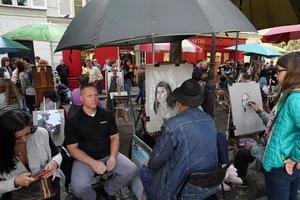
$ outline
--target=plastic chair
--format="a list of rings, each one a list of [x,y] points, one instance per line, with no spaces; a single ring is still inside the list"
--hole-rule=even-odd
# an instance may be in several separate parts
[[[201,188],[207,188],[216,187],[221,184],[222,188],[222,191],[223,199],[225,199],[225,195],[224,188],[222,183],[226,175],[226,172],[229,167],[231,164],[231,162],[229,162],[223,167],[214,171],[208,172],[194,172],[190,174],[186,177],[185,181],[180,190],[178,194],[177,200],[178,199],[180,199],[182,190],[186,185],[187,184],[193,185],[193,186]]]

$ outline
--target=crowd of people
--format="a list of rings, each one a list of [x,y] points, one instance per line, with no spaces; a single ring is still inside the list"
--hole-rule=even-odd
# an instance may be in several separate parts
[[[74,199],[92,200],[97,199],[97,194],[91,185],[95,175],[113,174],[105,183],[101,194],[107,199],[114,199],[115,194],[138,175],[144,187],[144,195],[149,199],[165,200],[178,199],[217,199],[216,187],[200,188],[185,183],[186,178],[193,172],[213,172],[229,161],[219,156],[223,154],[228,157],[227,147],[219,142],[220,133],[216,130],[212,117],[203,111],[201,104],[204,98],[203,87],[207,81],[209,68],[205,62],[200,62],[194,69],[193,78],[185,81],[172,91],[168,83],[161,82],[156,86],[153,110],[163,118],[161,132],[153,147],[148,164],[139,169],[131,160],[119,152],[120,138],[114,114],[99,103],[99,93],[103,92],[100,82],[103,78],[102,72],[113,72],[108,92],[118,92],[120,83],[117,72],[122,70],[124,74],[124,88],[130,96],[133,72],[130,60],[125,60],[119,69],[116,61],[108,60],[102,68],[95,59],[87,59],[79,79],[80,86],[71,92],[68,88],[69,71],[62,59],[56,69],[55,84],[58,93],[43,95],[52,103],[60,99],[62,103],[72,102],[71,110],[66,114],[64,147],[56,147],[49,133],[45,128],[33,126],[31,112],[36,109],[34,85],[31,70],[33,65],[27,58],[17,59],[2,58],[0,73],[0,200],[13,199],[17,192],[22,192],[24,188],[30,187],[42,177],[50,180],[55,193],[49,199],[60,199],[60,185],[64,177],[70,183],[69,187]],[[279,58],[276,65],[260,65],[257,61],[252,64],[242,63],[235,67],[229,62],[219,67],[218,86],[223,91],[222,100],[224,104],[229,84],[236,82],[256,81],[260,84],[262,93],[276,93],[276,98],[269,106],[272,110],[260,110],[255,102],[249,102],[249,106],[257,113],[266,126],[261,143],[247,143],[238,150],[233,163],[237,170],[237,177],[244,186],[247,182],[246,175],[249,164],[256,160],[261,166],[260,171],[264,173],[267,199],[278,200],[296,200],[300,177],[300,52],[291,52]],[[145,83],[145,71],[141,68],[139,93],[136,103],[144,103]],[[65,169],[66,163],[64,148],[69,156],[69,168]],[[38,65],[48,62],[40,58]],[[171,108],[173,113],[166,113],[167,108]],[[228,98],[226,104],[230,107]]]

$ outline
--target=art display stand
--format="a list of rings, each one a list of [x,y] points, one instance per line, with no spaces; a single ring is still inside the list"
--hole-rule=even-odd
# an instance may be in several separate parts
[[[49,91],[55,91],[54,80],[52,68],[51,66],[43,67],[38,67],[34,66],[32,69],[32,75],[35,92],[36,103],[36,107],[39,108],[40,104],[42,101],[44,92]]]

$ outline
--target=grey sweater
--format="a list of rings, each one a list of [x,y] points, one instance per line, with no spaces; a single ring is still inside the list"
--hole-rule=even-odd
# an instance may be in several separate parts
[[[30,135],[28,139],[26,144],[28,161],[30,170],[32,174],[36,174],[43,170],[48,163],[52,160],[55,160],[60,166],[62,159],[62,157],[60,153],[53,157],[51,157],[51,152],[49,144],[49,136],[47,130],[43,128],[39,127],[34,134]],[[14,184],[15,177],[20,174],[28,171],[21,161],[16,160],[17,164],[16,165],[16,169],[11,171],[10,173],[4,173],[0,174],[0,198],[5,193],[13,191],[19,189],[20,187],[16,188]],[[58,174],[55,176],[59,176]]]

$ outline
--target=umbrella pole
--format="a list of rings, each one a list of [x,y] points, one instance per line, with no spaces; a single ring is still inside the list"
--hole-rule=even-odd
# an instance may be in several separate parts
[[[152,61],[153,67],[155,64],[155,57],[154,44],[154,37],[152,37]]]
[[[53,49],[52,42],[50,42],[50,47],[51,59],[51,63],[52,69],[54,66],[54,62],[53,53]]]
[[[212,33],[212,41],[210,58],[209,71],[209,80],[205,88],[205,100],[203,106],[204,111],[211,115],[211,117],[214,117],[215,109],[215,93],[216,87],[214,79],[215,58],[216,42],[216,34],[214,33]]]
[[[239,38],[239,32],[236,32],[236,44],[235,49],[234,60],[234,64],[235,70],[237,67],[237,60],[238,54],[237,56],[238,52]]]

